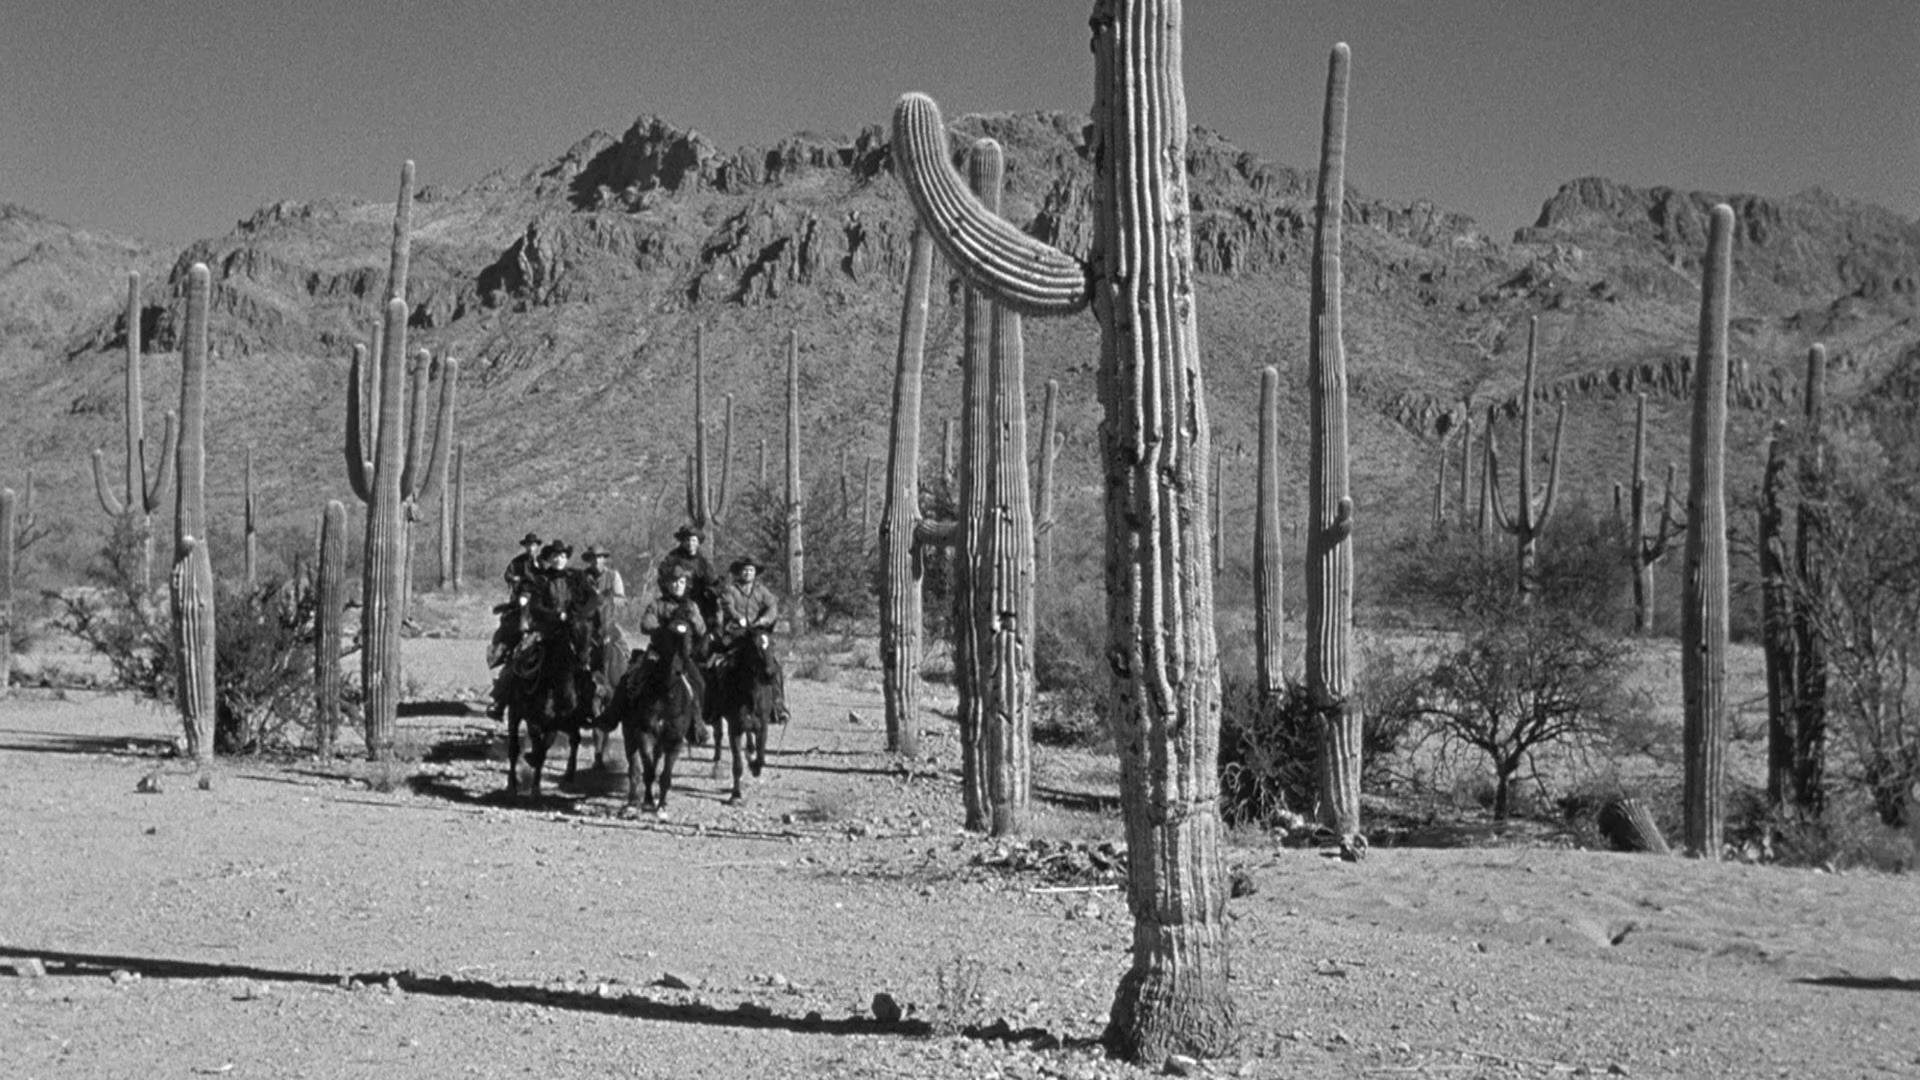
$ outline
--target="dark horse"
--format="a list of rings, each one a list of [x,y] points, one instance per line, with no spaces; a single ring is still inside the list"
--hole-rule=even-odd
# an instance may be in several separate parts
[[[631,664],[598,722],[603,729],[619,724],[625,746],[628,781],[628,801],[623,813],[654,812],[664,816],[674,765],[694,723],[700,723],[705,689],[703,671],[695,653],[695,639],[686,623],[675,619],[650,636],[650,657]]]
[[[508,737],[507,792],[519,793],[520,731],[524,724],[527,734],[526,764],[530,774],[528,795],[538,798],[545,759],[555,736],[565,732],[570,742],[568,761],[563,783],[575,779],[581,729],[589,722],[606,693],[592,673],[584,670],[573,634],[558,626],[550,630],[526,630],[510,659],[514,687],[507,700]]]
[[[742,785],[743,764],[756,779],[763,773],[766,733],[780,707],[780,674],[777,660],[772,656],[770,630],[756,629],[741,633],[709,673],[707,705],[705,715],[715,732],[714,777],[721,777],[721,731],[731,754],[733,784],[729,802],[737,803],[743,798]]]

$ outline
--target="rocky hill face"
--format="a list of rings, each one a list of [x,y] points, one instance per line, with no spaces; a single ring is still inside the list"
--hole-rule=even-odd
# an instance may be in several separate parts
[[[411,289],[413,343],[463,360],[459,437],[467,445],[474,551],[485,557],[526,528],[631,545],[660,527],[659,492],[676,489],[691,438],[693,328],[705,331],[710,401],[735,398],[737,471],[755,481],[759,438],[781,443],[786,334],[799,332],[809,475],[883,452],[910,212],[891,174],[886,134],[796,135],[771,147],[727,150],[654,116],[616,136],[595,132],[548,163],[451,192],[428,184],[416,193]],[[1815,191],[1785,199],[1636,188],[1582,178],[1547,199],[1537,223],[1506,241],[1423,201],[1399,206],[1347,192],[1345,294],[1357,501],[1379,532],[1424,519],[1441,445],[1468,407],[1516,414],[1527,317],[1540,315],[1545,396],[1570,399],[1567,472],[1572,493],[1604,502],[1627,468],[1634,394],[1654,397],[1656,460],[1684,455],[1686,382],[1698,323],[1698,265],[1708,205],[1727,197],[1739,213],[1735,293],[1736,417],[1731,446],[1756,445],[1769,415],[1792,410],[1807,345],[1828,343],[1843,397],[1919,340],[1920,224]],[[0,218],[0,312],[5,312],[3,460],[41,475],[44,512],[73,518],[88,549],[98,517],[84,469],[92,446],[118,446],[125,272],[147,270],[148,410],[156,415],[178,395],[171,339],[186,267],[203,260],[214,269],[212,467],[214,515],[237,510],[242,450],[254,445],[264,508],[291,553],[325,498],[349,498],[341,465],[347,357],[370,333],[385,271],[392,204],[278,203],[167,261],[139,245],[67,230],[10,207]],[[1287,387],[1289,497],[1304,505],[1306,304],[1313,178],[1196,129],[1189,150],[1202,341],[1218,445],[1227,456],[1229,524],[1250,505],[1254,391],[1261,366],[1279,366]],[[1007,216],[1071,252],[1088,248],[1091,170],[1079,116],[1024,114],[969,117],[955,124],[955,150],[986,134],[1007,148]],[[1041,380],[1061,380],[1069,449],[1062,462],[1082,516],[1095,515],[1096,327],[1085,319],[1026,322],[1034,409]],[[928,459],[942,418],[957,414],[958,282],[949,277],[934,304],[927,372]]]

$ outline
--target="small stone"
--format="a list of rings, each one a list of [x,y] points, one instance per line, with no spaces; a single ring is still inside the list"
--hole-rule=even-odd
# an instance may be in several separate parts
[[[776,989],[785,989],[789,987],[790,983],[787,977],[779,973],[773,973],[768,978],[768,985]]]
[[[671,972],[664,972],[656,981],[656,985],[671,989],[687,991],[693,989],[693,983],[686,979]]]
[[[1627,1069],[1622,1064],[1614,1063],[1609,1065],[1607,1070],[1608,1075],[1619,1076],[1626,1076],[1630,1075]]]
[[[126,969],[115,969],[110,975],[110,981],[116,985],[125,985],[137,981],[141,978],[140,974]]]
[[[144,835],[152,836],[157,835],[157,826],[149,826],[144,831]]]
[[[157,769],[144,775],[136,784],[136,792],[146,794],[156,794],[163,792],[163,785],[160,773]]]
[[[850,710],[848,714],[848,720],[849,724],[856,725],[863,723],[863,721],[859,714],[855,711]]]
[[[1189,1056],[1180,1054],[1170,1054],[1164,1063],[1163,1070],[1166,1075],[1187,1076],[1195,1075],[1200,1069],[1199,1061]]]
[[[47,974],[43,961],[36,957],[25,957],[16,959],[12,963],[12,971],[16,977],[33,979],[44,978]]]
[[[872,1014],[877,1021],[883,1024],[894,1024],[899,1022],[903,1015],[902,1007],[890,993],[880,992],[874,995],[871,1006]]]
[[[783,825],[791,825],[795,823],[795,816],[790,812],[782,813],[780,820]]]
[[[212,790],[212,778],[210,773],[203,773],[198,777],[197,784],[199,790],[208,791]]]
[[[384,986],[387,991],[392,992],[399,992],[401,989],[397,979],[393,976],[389,976],[385,981]]]

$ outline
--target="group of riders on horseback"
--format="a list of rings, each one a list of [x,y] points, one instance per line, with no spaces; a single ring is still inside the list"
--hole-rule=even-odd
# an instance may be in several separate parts
[[[630,651],[619,621],[626,598],[625,580],[609,564],[612,552],[593,544],[582,553],[585,567],[571,568],[572,547],[557,540],[545,543],[532,531],[522,538],[522,552],[509,563],[503,575],[511,594],[496,610],[502,616],[489,650],[489,665],[499,668],[487,714],[496,720],[503,716],[535,666],[514,660],[544,642],[569,645],[581,683],[594,683],[588,694],[605,702],[630,666],[640,694],[664,675],[665,660],[678,644],[669,636],[685,632],[690,653],[708,668],[720,668],[753,636],[772,632],[780,615],[780,598],[759,578],[760,564],[749,554],[732,561],[727,579],[720,579],[701,550],[705,536],[690,524],[675,532],[676,546],[657,561],[657,595],[643,606],[637,623],[646,645]],[[774,673],[774,723],[786,722],[784,682],[775,659],[768,657]],[[707,724],[702,719],[688,733],[690,743],[704,743]]]

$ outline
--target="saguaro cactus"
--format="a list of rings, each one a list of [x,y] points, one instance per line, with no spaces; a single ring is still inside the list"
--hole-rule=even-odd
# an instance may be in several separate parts
[[[1498,453],[1490,423],[1488,435],[1487,467],[1494,519],[1501,528],[1516,538],[1518,583],[1523,596],[1532,593],[1535,585],[1534,570],[1538,540],[1550,519],[1556,504],[1566,409],[1564,400],[1559,407],[1545,496],[1536,504],[1533,483],[1533,443],[1538,317],[1530,317],[1522,397],[1522,423],[1518,470],[1519,484],[1517,512],[1509,515],[1501,495],[1498,472]]]
[[[152,544],[151,517],[164,500],[173,477],[176,444],[175,413],[166,411],[157,464],[149,481],[146,470],[149,450],[144,431],[144,408],[141,369],[141,281],[139,273],[129,273],[126,309],[125,438],[126,455],[121,493],[115,494],[107,481],[102,449],[95,448],[92,458],[95,487],[102,508],[114,519],[126,514],[137,514],[136,526],[140,545],[138,572],[142,592],[151,591]]]
[[[434,363],[423,349],[414,362],[411,423],[403,423],[408,307],[405,297],[414,163],[403,165],[401,190],[397,200],[384,319],[372,373],[362,373],[368,357],[364,346],[355,346],[349,377],[345,448],[350,488],[368,507],[363,565],[362,670],[367,750],[377,761],[391,757],[398,700],[401,688],[400,631],[406,600],[407,528],[419,504],[434,501],[445,480],[459,364],[450,357],[440,361],[440,390],[430,451],[423,457],[426,395]],[[373,413],[373,455],[366,454],[362,412]]]
[[[183,336],[179,439],[176,454],[176,495],[173,562],[170,575],[173,647],[177,658],[176,701],[181,714],[189,756],[204,762],[212,757],[216,708],[214,590],[209,550],[206,543],[205,470],[206,398],[210,273],[205,264],[195,263],[189,268]]]
[[[1462,426],[1459,444],[1460,449],[1459,518],[1459,528],[1465,530],[1472,519],[1472,456],[1473,430],[1472,405],[1470,400],[1463,402],[1462,415]]]
[[[244,459],[243,516],[243,573],[245,590],[250,597],[258,588],[258,557],[257,508],[253,469],[253,451],[250,445],[246,448]]]
[[[988,572],[986,602],[991,621],[981,642],[987,646],[990,669],[982,722],[989,832],[996,837],[1024,832],[1031,793],[1031,707],[1033,698],[1034,554],[1027,453],[1024,348],[1020,316],[995,303],[992,311],[989,374],[993,418],[986,503],[989,517],[982,534],[986,547],[978,564]]]
[[[1213,1057],[1230,1046],[1236,1033],[1226,943],[1226,884],[1219,852],[1216,772],[1220,700],[1208,557],[1210,516],[1206,488],[1211,446],[1199,357],[1185,164],[1187,124],[1180,56],[1182,9],[1178,0],[1098,0],[1092,20],[1096,97],[1092,115],[1094,247],[1086,263],[1060,252],[985,211],[952,170],[937,107],[922,95],[906,95],[895,109],[894,162],[924,227],[962,276],[1027,316],[1067,314],[1092,305],[1101,329],[1100,387],[1108,549],[1109,661],[1113,674],[1110,719],[1119,749],[1123,811],[1130,856],[1128,900],[1134,919],[1132,965],[1118,987],[1108,1029],[1109,1043],[1124,1056],[1158,1063],[1174,1052]]]
[[[1733,210],[1724,203],[1712,209],[1708,247],[1703,264],[1699,344],[1694,369],[1682,647],[1685,847],[1690,856],[1718,860],[1722,839],[1728,591],[1724,466],[1727,413],[1728,338]]]
[[[441,589],[457,594],[463,589],[465,533],[464,443],[453,447],[450,469],[450,482],[442,487],[439,514],[439,564]]]
[[[1258,685],[1263,699],[1273,701],[1285,691],[1284,648],[1284,576],[1282,558],[1279,467],[1279,371],[1269,365],[1262,370],[1260,381],[1259,444],[1257,454],[1253,573],[1255,600],[1255,647]]]
[[[1784,540],[1782,494],[1786,477],[1786,462],[1780,439],[1782,424],[1777,423],[1766,444],[1766,464],[1761,486],[1756,542],[1761,584],[1763,614],[1762,635],[1768,707],[1767,793],[1770,805],[1777,809],[1785,806],[1794,794],[1795,667],[1792,596],[1787,578],[1788,554]]]
[[[1642,634],[1652,633],[1654,613],[1653,568],[1668,555],[1672,540],[1680,535],[1682,527],[1673,514],[1674,498],[1674,466],[1669,462],[1659,521],[1650,525],[1648,517],[1647,490],[1644,468],[1646,437],[1646,396],[1640,393],[1636,405],[1636,422],[1631,484],[1629,495],[1629,548],[1634,567],[1635,630]]]
[[[954,464],[952,420],[943,425],[942,471],[950,483],[957,482],[953,560],[953,649],[965,828],[981,831],[990,828],[987,749],[983,740],[993,658],[990,647],[995,617],[990,591],[992,564],[984,559],[988,544],[994,410],[992,375],[992,300],[980,289],[968,283],[963,292],[962,381],[958,468]],[[982,138],[972,145],[967,154],[968,186],[988,212],[999,213],[1005,159],[997,141]]]
[[[1794,615],[1795,657],[1795,794],[1802,811],[1817,817],[1825,808],[1825,765],[1827,674],[1827,645],[1814,606],[1826,602],[1827,582],[1821,551],[1829,524],[1825,455],[1826,349],[1816,344],[1808,352],[1803,401],[1803,429],[1799,465],[1800,500],[1796,520],[1796,575],[1799,584]]]
[[[695,451],[688,461],[688,473],[686,507],[689,521],[702,530],[711,530],[721,525],[727,512],[732,453],[734,398],[731,393],[724,395],[724,422],[718,489],[711,487],[706,414],[704,410],[704,332],[696,326],[694,356],[694,409]]]
[[[921,583],[924,571],[914,533],[919,518],[918,471],[921,385],[933,247],[924,228],[916,228],[911,242],[908,275],[905,287],[893,390],[887,492],[879,530],[882,559],[880,647],[888,750],[908,756],[917,755],[919,686],[922,628]]]
[[[788,337],[786,435],[786,499],[785,544],[787,583],[792,601],[791,629],[802,634],[809,628],[805,588],[804,517],[805,493],[800,471],[799,349],[797,331],[790,331]]]
[[[345,598],[344,578],[346,517],[343,503],[332,499],[325,506],[318,524],[314,619],[315,637],[315,669],[316,747],[322,759],[332,757],[340,721],[341,683],[340,660]]]
[[[1347,458],[1347,384],[1341,322],[1342,224],[1349,54],[1345,44],[1337,45],[1330,56],[1317,198],[1314,260],[1311,273],[1309,382],[1310,396],[1309,531],[1306,556],[1307,599],[1306,686],[1318,718],[1321,821],[1337,833],[1348,850],[1361,851],[1359,791],[1363,715],[1352,693],[1350,664],[1353,596],[1352,505]]]
[[[12,654],[13,600],[16,553],[15,491],[10,488],[0,489],[0,699],[9,696]]]

